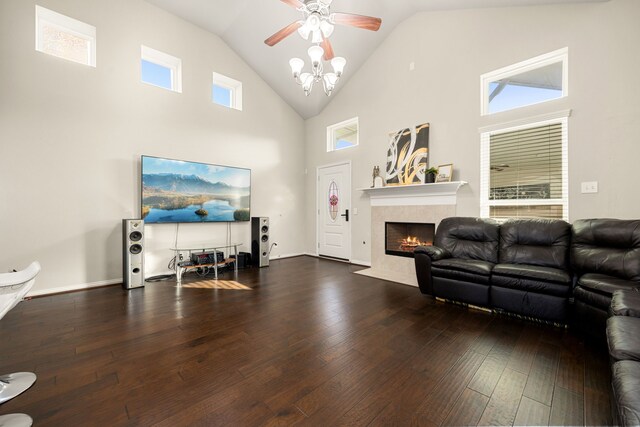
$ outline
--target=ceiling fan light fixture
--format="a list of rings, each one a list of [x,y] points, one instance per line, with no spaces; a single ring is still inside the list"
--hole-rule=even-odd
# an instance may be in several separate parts
[[[319,30],[315,30],[314,32],[313,30],[312,43],[321,43],[323,40],[323,36],[321,31]]]
[[[325,5],[325,6],[329,6],[332,2],[332,0],[319,0],[320,2],[321,3]]]
[[[326,20],[322,20],[320,24],[320,29],[324,38],[329,38],[333,32],[334,31],[334,27],[331,23]]]
[[[304,40],[308,40],[311,31],[309,28],[306,24],[301,25],[297,30],[299,34]]]
[[[321,21],[320,17],[319,17],[318,13],[313,13],[308,16],[308,17],[306,21],[306,26],[312,31],[316,31],[320,29]]]

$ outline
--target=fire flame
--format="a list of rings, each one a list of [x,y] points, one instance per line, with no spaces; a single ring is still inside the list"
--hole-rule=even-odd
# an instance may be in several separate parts
[[[433,244],[429,242],[422,242],[418,237],[412,236],[407,236],[406,238],[401,240],[401,244],[400,245],[402,250],[408,250],[412,251],[416,247],[420,245],[423,246],[430,246]]]

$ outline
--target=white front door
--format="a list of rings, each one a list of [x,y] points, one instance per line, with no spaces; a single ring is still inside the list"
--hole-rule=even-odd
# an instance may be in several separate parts
[[[349,260],[351,256],[351,229],[350,225],[351,193],[351,166],[349,162],[344,164],[334,165],[318,168],[318,183],[317,192],[318,214],[317,229],[318,241],[318,255]]]

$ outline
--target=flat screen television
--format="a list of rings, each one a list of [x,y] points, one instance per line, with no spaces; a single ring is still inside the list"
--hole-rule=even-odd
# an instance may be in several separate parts
[[[141,217],[148,223],[189,223],[250,221],[251,170],[242,168],[168,159],[148,156],[141,156]]]

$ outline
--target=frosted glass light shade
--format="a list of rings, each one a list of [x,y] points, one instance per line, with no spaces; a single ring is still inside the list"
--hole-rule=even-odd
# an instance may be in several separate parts
[[[332,89],[334,87],[338,80],[338,76],[336,74],[332,73],[326,73],[323,77],[327,86],[331,86]]]
[[[294,78],[299,76],[303,67],[304,67],[304,62],[302,59],[298,58],[292,58],[289,62]]]
[[[321,43],[323,40],[323,36],[321,30],[317,30],[313,31],[312,39],[312,43]]]
[[[313,46],[308,49],[308,54],[311,60],[313,65],[316,66],[319,64],[324,53],[324,51],[322,47],[318,46]]]
[[[309,73],[302,73],[300,77],[302,83],[302,87],[304,91],[305,95],[309,95],[310,92],[313,86],[314,81],[314,77]]]
[[[306,25],[311,31],[315,31],[319,29],[321,21],[319,17],[316,13],[312,13],[307,19],[306,21]]]
[[[297,31],[298,31],[299,34],[303,39],[308,40],[311,31],[310,29],[306,23],[303,24],[303,25],[299,27]]]
[[[344,68],[346,64],[346,59],[342,57],[335,57],[331,60],[331,64],[334,70],[335,74],[339,77],[342,75]]]
[[[325,20],[323,20],[320,24],[320,29],[324,38],[329,38],[333,32],[334,30],[334,25]]]

